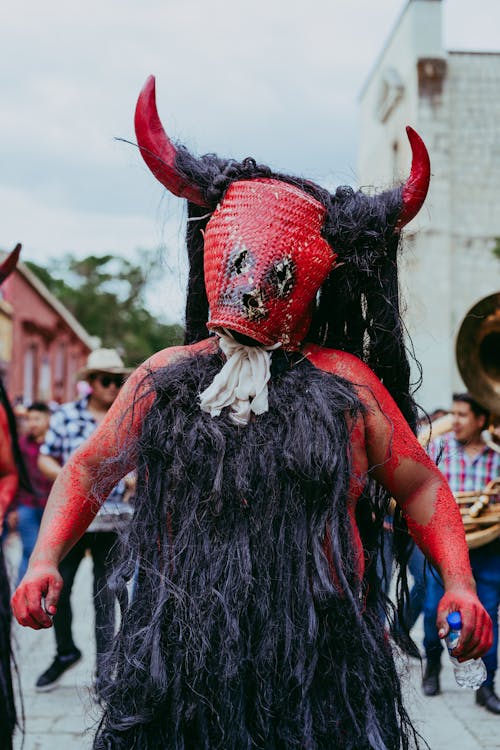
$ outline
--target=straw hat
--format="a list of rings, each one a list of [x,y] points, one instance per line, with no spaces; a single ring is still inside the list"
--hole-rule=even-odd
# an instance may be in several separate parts
[[[77,380],[87,380],[90,375],[97,373],[103,373],[127,375],[134,369],[125,367],[123,361],[116,350],[112,349],[100,348],[91,352],[88,356],[86,366],[77,372],[76,376]]]

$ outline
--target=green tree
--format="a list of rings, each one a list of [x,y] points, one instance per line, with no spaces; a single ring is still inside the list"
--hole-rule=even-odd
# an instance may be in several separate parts
[[[45,267],[28,260],[27,265],[48,288],[53,295],[66,306],[89,333],[100,338],[103,346],[120,350],[128,366],[135,366],[158,350],[181,343],[183,339],[183,328],[177,324],[169,324],[153,316],[145,307],[145,295],[156,265],[154,251],[141,251],[138,263],[110,254],[98,257],[93,255],[80,259],[69,253],[62,259],[49,259]]]
[[[500,237],[495,237],[494,240],[494,246],[492,250],[493,253],[495,257],[497,257],[500,261]]]

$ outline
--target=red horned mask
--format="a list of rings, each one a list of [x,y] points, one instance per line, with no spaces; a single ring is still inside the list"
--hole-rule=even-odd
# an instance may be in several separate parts
[[[194,175],[198,171],[180,167],[183,158],[163,128],[156,109],[154,77],[149,77],[139,97],[135,114],[135,125],[138,144],[145,162],[160,182],[174,194],[210,211],[220,202],[206,227],[204,255],[205,288],[210,310],[208,328],[229,328],[269,346],[280,342],[285,349],[298,349],[310,326],[316,294],[334,265],[335,249],[342,250],[332,229],[338,225],[335,218],[342,214],[345,199],[336,195],[328,203],[330,233],[327,240],[321,235],[326,213],[325,205],[284,179],[241,176],[230,183],[225,193],[222,188],[216,198],[206,186],[204,169],[200,169],[198,183]],[[387,211],[370,210],[370,201],[376,202],[380,196],[367,197],[364,211],[356,215],[358,235],[384,231],[388,225],[397,233],[417,214],[425,199],[430,179],[430,162],[425,145],[414,130],[406,128],[413,154],[411,173],[404,186],[388,191]],[[393,208],[400,201],[399,214],[395,216]],[[201,271],[197,256],[197,272]]]
[[[273,179],[255,179],[232,183],[206,227],[204,257],[206,290],[210,309],[209,329],[226,328],[248,336],[266,346],[280,342],[286,350],[298,349],[310,326],[313,305],[317,291],[331,270],[336,256],[321,233],[326,211],[322,204],[291,184]]]

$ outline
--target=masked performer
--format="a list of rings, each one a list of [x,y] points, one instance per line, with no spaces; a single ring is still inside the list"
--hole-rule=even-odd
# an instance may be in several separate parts
[[[275,173],[247,158],[240,164],[210,155],[197,159],[170,141],[159,122],[151,78],[137,101],[136,130],[141,153],[151,170],[171,192],[189,200],[188,243],[190,266],[186,320],[186,345],[156,353],[128,379],[104,423],[68,463],[55,484],[28,572],[12,601],[20,623],[36,628],[49,627],[62,584],[56,565],[88,526],[105,494],[123,474],[135,468],[138,474],[136,516],[116,578],[123,609],[96,748],[248,749],[337,748],[351,750],[408,748],[418,741],[403,706],[389,639],[385,635],[375,561],[384,516],[390,495],[396,498],[414,538],[446,582],[437,623],[444,632],[446,613],[459,609],[464,623],[460,657],[477,657],[491,644],[491,624],[475,593],[460,514],[443,478],[413,437],[415,417],[399,312],[396,260],[400,228],[418,212],[428,188],[429,162],[423,142],[409,129],[414,156],[410,180],[402,187],[371,198],[344,186],[333,195],[311,182]],[[138,565],[134,600],[127,604],[125,583]]]
[[[11,669],[11,653],[10,634],[11,622],[9,582],[4,562],[2,536],[5,516],[15,496],[19,482],[27,489],[31,489],[29,480],[18,444],[15,417],[0,378],[0,729],[2,747],[8,750],[12,747],[12,737],[16,722],[16,715],[13,692]],[[19,243],[0,267],[0,285],[14,269],[17,263],[21,248]]]

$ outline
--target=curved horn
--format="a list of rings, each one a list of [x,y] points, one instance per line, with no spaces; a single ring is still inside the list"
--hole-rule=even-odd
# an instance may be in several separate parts
[[[135,128],[138,144],[142,155],[147,165],[156,178],[171,192],[180,197],[185,198],[200,206],[207,206],[199,187],[188,182],[188,180],[178,172],[175,162],[177,150],[166,134],[159,118],[156,105],[155,88],[155,76],[149,76],[138,98],[135,113]]]
[[[418,134],[411,127],[407,126],[406,130],[412,151],[412,163],[410,175],[402,190],[402,198],[403,206],[396,227],[397,231],[401,229],[414,218],[420,209],[427,195],[430,179],[430,161],[428,152],[424,143]]]
[[[0,266],[0,283],[2,283],[10,274],[14,269],[18,260],[22,246],[19,242],[12,252],[11,252]]]

